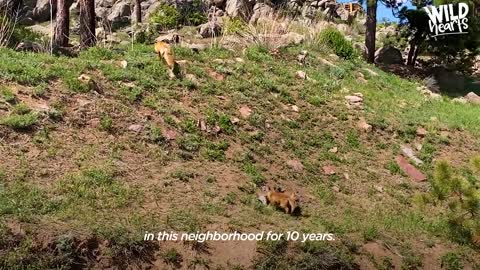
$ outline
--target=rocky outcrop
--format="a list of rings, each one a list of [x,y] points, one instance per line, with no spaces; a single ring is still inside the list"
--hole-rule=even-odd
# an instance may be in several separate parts
[[[375,61],[376,63],[389,64],[403,64],[403,60],[401,52],[397,49],[392,46],[386,46],[379,49],[375,52]]]

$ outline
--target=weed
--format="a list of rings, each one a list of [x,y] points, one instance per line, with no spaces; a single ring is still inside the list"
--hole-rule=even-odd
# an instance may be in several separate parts
[[[0,97],[7,102],[11,103],[15,102],[15,100],[16,98],[14,93],[9,88],[5,86],[1,86],[0,89]]]
[[[110,116],[106,115],[103,115],[100,119],[100,124],[99,126],[100,130],[104,131],[111,132],[114,130],[114,125],[113,120]]]
[[[26,114],[19,115],[15,114],[12,114],[8,116],[1,118],[0,119],[0,125],[4,125],[9,127],[15,129],[23,130],[28,129],[37,124],[38,119],[38,115],[35,113],[28,113]]]
[[[461,256],[459,254],[452,252],[448,252],[441,257],[441,265],[442,269],[453,270],[459,270],[464,269],[464,267]]]

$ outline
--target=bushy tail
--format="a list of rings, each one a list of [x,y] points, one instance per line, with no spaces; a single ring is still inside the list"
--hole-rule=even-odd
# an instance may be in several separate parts
[[[297,207],[297,198],[295,193],[292,193],[289,198],[288,200],[290,207],[290,214],[293,214],[295,211]]]

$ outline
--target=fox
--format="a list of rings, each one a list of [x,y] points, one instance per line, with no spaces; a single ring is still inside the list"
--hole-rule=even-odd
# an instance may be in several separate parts
[[[159,41],[154,44],[155,53],[158,55],[159,59],[163,59],[167,65],[168,67],[168,74],[170,78],[174,78],[177,77],[178,71],[178,63],[176,63],[173,51],[171,48],[170,44],[167,43],[163,41]]]
[[[266,192],[267,203],[271,205],[275,205],[283,209],[286,213],[287,214],[293,214],[298,206],[297,207],[297,203],[298,197],[297,199],[296,193],[292,192],[285,191],[283,192],[276,191],[272,189],[268,186],[266,186]]]

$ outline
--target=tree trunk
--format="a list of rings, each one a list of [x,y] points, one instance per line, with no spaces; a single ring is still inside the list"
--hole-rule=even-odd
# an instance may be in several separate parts
[[[67,47],[69,39],[69,8],[66,0],[57,0],[56,23],[54,37],[54,45],[61,47]]]
[[[135,14],[135,22],[137,23],[141,23],[142,21],[141,4],[141,0],[134,0],[135,4],[134,10]]]
[[[412,41],[414,40],[410,41],[410,46],[407,59],[407,65],[414,65],[413,59],[414,55],[414,52],[416,48],[416,45],[414,41]]]
[[[416,62],[418,55],[420,52],[420,47],[418,44],[415,49],[412,61],[412,66],[414,66]]]
[[[372,63],[374,63],[375,53],[375,47],[376,25],[377,23],[376,18],[377,4],[377,0],[367,0],[367,10],[366,31],[365,44],[367,51],[367,62]]]
[[[94,0],[80,0],[80,9],[79,13],[80,27],[80,47],[83,48],[94,46],[96,42],[95,27],[95,5]]]

